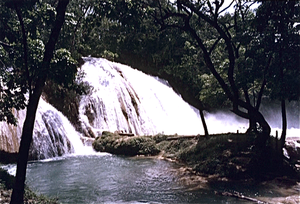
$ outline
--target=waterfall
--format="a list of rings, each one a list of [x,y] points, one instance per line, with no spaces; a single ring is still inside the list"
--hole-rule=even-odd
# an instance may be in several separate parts
[[[140,135],[151,135],[159,133],[172,134],[198,134],[202,132],[201,121],[199,116],[196,110],[188,104],[168,86],[167,82],[145,74],[128,66],[102,59],[90,58],[85,58],[85,64],[82,66],[82,70],[85,74],[83,81],[92,87],[91,93],[81,99],[79,110],[81,123],[82,123],[83,129],[90,128],[96,135],[105,130],[113,132],[118,131]]]
[[[92,91],[81,99],[79,110],[80,114],[80,119],[83,129],[90,130],[96,136],[104,130],[112,131],[120,131],[142,135],[150,135],[159,133],[191,135],[204,133],[199,115],[197,110],[188,104],[169,86],[167,81],[147,75],[137,70],[125,65],[102,59],[88,57],[84,58],[85,62],[81,70],[86,73],[82,81],[92,86]],[[221,111],[214,113],[204,113],[210,134],[220,133],[235,132],[239,131],[241,133],[246,131],[248,127],[248,120],[239,117],[229,111]],[[272,128],[273,136],[281,123],[280,112],[280,107],[266,101],[262,111]],[[299,135],[299,113],[295,115],[295,106],[298,111],[300,106],[294,104],[293,108],[288,108],[288,136],[295,136]]]
[[[82,151],[83,147],[82,141],[80,139],[80,135],[65,116],[48,103],[41,99],[38,108],[35,122],[33,136],[33,140],[31,148],[31,154],[33,158],[42,159],[49,158],[57,156],[61,156],[65,154],[72,153],[78,154]]]
[[[152,135],[160,133],[167,134],[195,135],[204,133],[198,111],[183,100],[180,95],[176,94],[166,81],[145,74],[128,66],[102,59],[88,57],[84,58],[85,62],[81,67],[81,71],[84,72],[84,76],[80,78],[81,82],[88,84],[91,88],[88,94],[81,97],[79,107],[79,119],[83,136],[90,136],[94,137],[99,135],[104,131],[131,133],[138,135]],[[41,98],[37,111],[30,154],[30,159],[44,159],[71,153],[80,154],[91,154],[91,148],[85,147],[81,141],[82,137],[81,133],[77,132],[65,116]],[[205,113],[206,120],[210,135],[215,133],[240,132],[245,132],[249,122],[229,112],[219,112],[213,114]],[[0,122],[0,149],[9,152],[17,152],[19,148],[19,144],[22,131],[22,127],[26,114],[25,110],[13,112],[19,121],[19,125],[15,127],[4,122]],[[288,131],[288,136],[299,136],[299,126],[295,126],[294,132]]]
[[[83,145],[80,139],[80,135],[74,128],[65,116],[49,104],[42,99],[40,99],[39,105],[37,110],[33,133],[33,139],[31,145],[29,154],[29,158],[33,160],[40,159],[45,159],[57,156],[61,156],[65,154],[74,153],[79,153],[83,150]],[[22,130],[23,123],[25,119],[26,115],[25,109],[20,111],[16,111],[15,115],[18,119],[18,126],[13,126],[8,124],[4,122],[0,122],[0,126],[1,130],[0,134],[1,142],[0,140],[1,147],[0,145],[1,150],[8,152],[18,152],[19,146]]]
[[[0,122],[0,150],[4,150],[2,151],[13,153],[18,152],[19,148],[20,139],[22,131],[22,127],[20,125],[16,126],[10,125],[5,122]],[[25,111],[15,111],[14,109],[14,114],[17,119],[18,117],[18,124],[23,124],[25,117]]]

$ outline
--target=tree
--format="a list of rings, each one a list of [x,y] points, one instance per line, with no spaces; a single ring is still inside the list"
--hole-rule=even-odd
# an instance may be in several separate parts
[[[282,131],[279,148],[282,154],[282,150],[285,144],[287,124],[286,109],[286,101],[299,100],[300,92],[299,88],[300,84],[300,60],[299,62],[300,45],[299,24],[298,26],[300,15],[300,6],[299,2],[291,0],[285,1],[263,1],[258,9],[256,27],[259,34],[260,43],[259,45],[264,51],[272,54],[273,59],[269,69],[268,80],[267,87],[270,89],[269,94],[270,98],[278,100],[281,102],[282,119]]]
[[[248,17],[250,11],[246,1],[243,5],[242,12],[235,12],[234,16],[225,13],[224,1],[214,1],[212,4],[211,1],[178,1],[170,6],[164,5],[161,1],[157,1],[153,15],[163,28],[179,28],[190,34],[195,41],[197,46],[201,50],[206,66],[217,81],[232,104],[232,111],[236,114],[251,121],[255,124],[258,123],[261,129],[256,141],[257,146],[261,148],[265,147],[268,138],[270,134],[270,126],[256,106],[250,102],[250,87],[243,81],[244,77],[241,77],[245,67],[240,64],[240,60],[243,55],[244,48],[242,43],[238,37],[238,29],[242,29],[235,19],[241,19],[246,13]],[[221,64],[216,57],[216,51],[220,50],[226,57],[225,63]],[[208,36],[199,31],[201,27],[205,27],[209,30],[213,29],[211,37]],[[260,89],[262,93],[266,84],[261,81]],[[258,94],[258,97],[262,97],[262,94]]]
[[[10,69],[14,69],[13,75],[11,75],[9,79],[2,77],[2,82],[6,84],[8,90],[13,94],[13,90],[8,82],[14,83],[16,88],[21,87],[21,95],[28,91],[28,98],[25,122],[24,121],[17,165],[16,181],[11,198],[11,203],[23,203],[23,198],[26,174],[27,160],[32,137],[36,111],[41,94],[46,81],[50,74],[55,72],[51,65],[51,60],[53,57],[58,37],[64,21],[66,9],[69,2],[68,0],[62,0],[58,1],[56,9],[56,16],[54,21],[48,23],[53,26],[50,35],[41,35],[44,39],[49,38],[44,48],[42,40],[36,40],[30,41],[34,38],[27,34],[34,35],[40,34],[27,30],[25,24],[22,14],[30,14],[29,9],[32,6],[40,2],[34,1],[8,1],[4,3],[8,8],[15,9],[19,23],[19,27],[21,31],[21,35],[22,43],[19,43],[23,49],[17,53],[21,55],[22,62],[16,63],[10,63],[13,65],[17,65],[18,67]],[[14,42],[18,42],[18,38],[12,39],[8,39],[8,35],[4,35],[3,40]],[[9,19],[8,17],[4,23],[9,31],[13,31],[8,23]],[[31,53],[32,49],[29,48],[34,44],[35,52]],[[22,98],[20,108],[26,100]],[[12,107],[8,107],[9,110],[16,105],[12,103]],[[42,60],[40,63],[38,60],[42,55]],[[4,64],[3,68],[7,70],[7,66]],[[67,61],[67,59],[62,59],[63,63]],[[2,45],[2,52],[5,53],[4,49]],[[45,28],[43,32],[48,32]],[[13,56],[9,59],[15,59]]]
[[[25,104],[26,100],[24,96],[27,90],[27,86],[24,82],[22,77],[19,77],[18,80],[14,80],[16,75],[24,76],[25,72],[22,68],[18,66],[12,67],[17,64],[21,64],[19,58],[13,56],[21,56],[23,52],[20,42],[16,42],[16,37],[18,27],[17,25],[18,19],[13,17],[14,16],[10,9],[7,9],[5,2],[1,2],[0,5],[1,12],[0,27],[1,30],[0,35],[0,121],[5,121],[11,124],[17,125],[17,121],[13,114],[13,109],[19,110],[25,108]]]

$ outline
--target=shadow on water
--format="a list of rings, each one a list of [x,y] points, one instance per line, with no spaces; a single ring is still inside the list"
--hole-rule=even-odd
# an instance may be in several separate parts
[[[208,185],[207,180],[199,176],[193,176],[180,165],[164,160],[136,157],[132,158],[101,154],[103,155],[74,156],[51,160],[33,162],[28,165],[27,183],[29,187],[38,192],[53,197],[58,197],[60,202],[65,203],[253,203],[239,199],[215,195],[214,191],[232,191],[236,190],[247,196],[258,197],[262,196],[267,197],[272,197],[281,196],[262,185],[258,186],[250,186],[224,182],[213,183]]]

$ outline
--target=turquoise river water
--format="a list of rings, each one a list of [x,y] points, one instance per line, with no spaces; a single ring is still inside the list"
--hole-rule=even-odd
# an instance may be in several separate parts
[[[32,189],[42,194],[52,197],[58,198],[61,203],[135,203],[197,203],[253,203],[251,202],[231,197],[215,195],[215,191],[221,192],[228,191],[230,192],[237,191],[246,196],[256,197],[260,196],[269,197],[275,197],[281,194],[263,186],[234,185],[223,182],[208,185],[205,181],[198,178],[188,176],[182,171],[183,167],[175,163],[155,158],[147,158],[137,157],[129,158],[102,153],[82,156],[69,156],[40,161],[30,162],[28,167],[26,184]],[[198,181],[193,183],[193,179]]]

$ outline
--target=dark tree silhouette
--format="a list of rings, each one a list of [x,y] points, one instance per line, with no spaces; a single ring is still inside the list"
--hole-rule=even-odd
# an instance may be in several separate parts
[[[200,50],[201,49],[205,64],[220,85],[227,97],[232,103],[232,112],[241,117],[249,120],[253,124],[260,124],[260,131],[257,138],[256,143],[258,147],[265,147],[266,142],[270,135],[271,129],[268,123],[259,110],[259,103],[256,105],[251,103],[249,95],[250,89],[243,81],[244,78],[237,76],[241,75],[238,62],[241,58],[241,48],[242,50],[241,40],[237,39],[238,29],[242,29],[241,25],[237,24],[235,19],[242,19],[244,14],[249,11],[249,7],[242,5],[243,7],[240,11],[236,12],[234,17],[230,16],[222,15],[226,9],[222,9],[224,6],[224,1],[215,1],[212,3],[209,1],[201,1],[197,2],[191,1],[178,1],[176,3],[177,7],[166,7],[162,2],[164,1],[157,1],[156,9],[153,15],[158,23],[161,25],[162,29],[169,28],[179,28],[190,34],[197,44]],[[217,48],[223,47],[223,52],[226,52],[228,63],[225,67],[218,67],[213,58],[213,54]],[[198,31],[200,26],[208,26],[213,29],[217,36],[212,45],[207,44],[205,36],[200,32]],[[264,80],[261,84],[261,91],[257,101],[260,101],[266,84],[265,84]],[[236,33],[235,37],[232,33]],[[264,68],[267,69],[268,65]]]
[[[57,13],[55,22],[50,34],[49,39],[46,45],[42,64],[41,68],[43,70],[34,82],[34,86],[30,91],[29,96],[29,101],[27,107],[25,122],[24,121],[23,127],[20,146],[18,159],[17,166],[16,179],[14,187],[11,198],[11,204],[22,204],[24,199],[24,191],[26,175],[26,171],[28,159],[29,150],[32,139],[34,125],[36,113],[40,97],[48,75],[49,71],[50,62],[53,56],[55,45],[57,42],[60,31],[64,22],[66,9],[69,2],[69,0],[59,0],[56,10]],[[16,7],[17,13],[21,14],[17,5]],[[33,84],[30,84],[30,88],[33,85]],[[23,32],[26,31],[22,28]],[[21,17],[19,15],[19,20]],[[26,44],[23,46],[26,47]],[[23,40],[23,42],[27,40]],[[18,4],[18,2],[15,3]],[[25,34],[22,35],[25,36]]]

